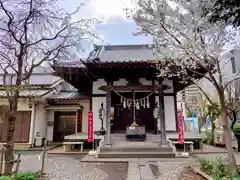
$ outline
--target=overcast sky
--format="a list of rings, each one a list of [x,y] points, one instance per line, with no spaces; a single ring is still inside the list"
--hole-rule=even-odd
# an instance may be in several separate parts
[[[80,11],[80,13],[75,17],[76,19],[84,17],[87,18],[97,18],[102,20],[102,23],[97,24],[94,28],[97,34],[103,41],[97,41],[94,43],[101,44],[139,44],[143,44],[152,43],[151,37],[147,36],[133,36],[133,33],[136,32],[137,26],[133,21],[127,19],[125,13],[124,8],[130,8],[134,6],[132,0],[62,0],[61,5],[69,11],[73,11],[81,2],[85,2],[86,4]]]

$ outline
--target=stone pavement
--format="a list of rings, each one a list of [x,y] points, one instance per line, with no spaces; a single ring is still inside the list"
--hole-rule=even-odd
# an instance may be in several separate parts
[[[190,165],[193,162],[192,159],[183,159],[176,161],[172,160],[154,161],[150,161],[138,159],[134,161],[130,161],[128,165],[128,176],[127,180],[171,180],[175,179],[177,180],[179,175],[180,175],[185,168],[185,167]]]
[[[187,165],[193,161],[187,158],[165,159],[122,159],[120,160],[112,159],[112,161],[105,159],[100,159],[104,162],[94,161],[84,161],[84,155],[78,155],[47,155],[45,171],[48,175],[49,180],[171,180],[176,179]],[[35,172],[40,170],[41,162],[39,154],[28,154],[22,156],[22,161],[20,165],[20,171],[31,171]],[[125,162],[130,161],[127,163]]]

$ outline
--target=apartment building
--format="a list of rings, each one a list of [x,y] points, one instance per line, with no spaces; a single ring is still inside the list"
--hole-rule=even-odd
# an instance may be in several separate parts
[[[183,102],[184,106],[184,108],[187,110],[185,111],[189,111],[197,113],[199,101],[201,100],[201,93],[198,87],[194,84],[193,84],[189,86],[180,92],[178,94],[178,101]]]

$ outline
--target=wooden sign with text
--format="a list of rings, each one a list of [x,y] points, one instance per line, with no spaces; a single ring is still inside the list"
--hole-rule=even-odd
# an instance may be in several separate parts
[[[94,112],[90,111],[88,113],[88,142],[90,143],[94,141],[93,134],[93,113]]]

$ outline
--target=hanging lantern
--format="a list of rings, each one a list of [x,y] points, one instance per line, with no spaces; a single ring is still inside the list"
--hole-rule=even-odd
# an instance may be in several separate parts
[[[131,106],[131,100],[128,100],[127,103],[127,107],[130,108]]]
[[[126,108],[126,100],[123,100],[123,108]]]
[[[139,101],[136,101],[136,109],[139,110],[140,108]]]

